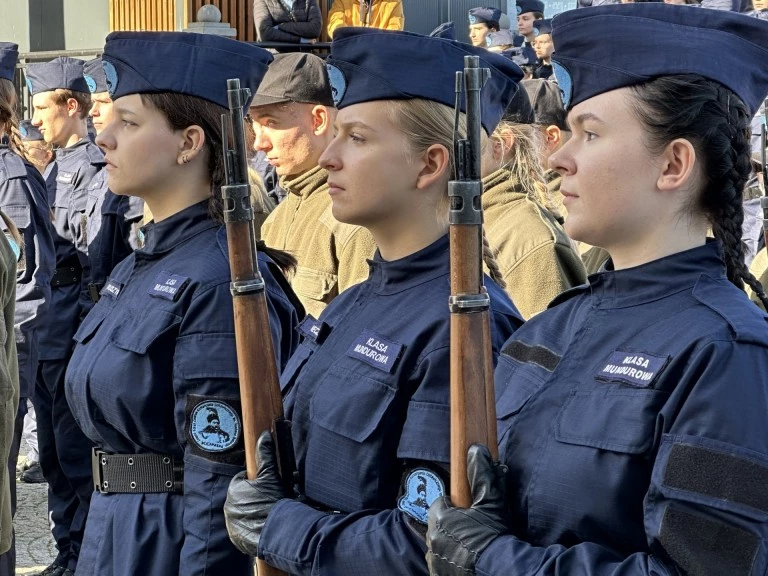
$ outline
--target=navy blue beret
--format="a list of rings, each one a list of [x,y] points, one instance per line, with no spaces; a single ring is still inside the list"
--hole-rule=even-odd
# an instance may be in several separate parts
[[[386,31],[369,28],[341,28],[334,34],[330,56],[327,62],[334,100],[338,109],[361,102],[418,98],[438,102],[451,107],[455,105],[455,73],[464,69],[464,56],[480,56],[480,66],[490,69],[491,75],[482,92],[482,125],[489,134],[494,130],[515,92],[523,74],[519,67],[506,58],[485,49],[454,41],[397,31]]]
[[[489,7],[477,7],[469,10],[468,14],[468,18],[470,25],[475,24],[486,24],[490,23],[495,24],[499,23],[502,13],[501,9]]]
[[[98,57],[86,62],[84,66],[84,76],[89,89],[91,93],[102,93],[108,91],[106,76],[104,72],[102,59]]]
[[[14,79],[14,73],[18,58],[18,45],[14,43],[4,42],[0,42],[0,78],[4,78],[13,81]]]
[[[450,21],[441,24],[432,31],[428,36],[447,39],[451,40],[455,40],[455,27],[454,22]]]
[[[732,12],[658,3],[636,3],[593,7],[588,10],[571,10],[557,15],[553,20],[553,38],[556,48],[552,58],[554,71],[567,109],[591,97],[619,88],[639,84],[657,77],[684,74],[696,74],[718,82],[737,93],[754,115],[768,91],[768,22]],[[594,42],[599,33],[600,42]]]
[[[39,93],[60,89],[64,89],[86,93],[90,92],[83,74],[84,64],[83,60],[67,57],[59,57],[49,62],[28,64],[25,71],[28,89],[33,96]]]
[[[542,34],[552,34],[552,19],[540,19],[533,22],[534,32],[536,36]]]
[[[23,140],[26,141],[43,141],[44,137],[37,127],[33,126],[30,120],[23,120],[19,126],[19,131]]]
[[[269,52],[256,46],[214,35],[183,32],[115,32],[108,35],[102,57],[109,93],[113,100],[131,94],[172,92],[202,98],[227,109],[228,105],[226,83],[227,79],[240,78],[242,88],[249,88],[253,96],[274,57]],[[250,103],[250,98],[245,104],[246,110]]]
[[[543,14],[545,9],[545,3],[541,0],[517,0],[516,2],[517,14],[530,13],[535,12]]]

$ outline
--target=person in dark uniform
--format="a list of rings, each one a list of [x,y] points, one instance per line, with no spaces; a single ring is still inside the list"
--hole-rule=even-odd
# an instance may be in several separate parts
[[[34,111],[32,122],[42,133],[46,141],[58,146],[54,168],[49,177],[48,198],[53,220],[52,224],[56,257],[56,268],[53,275],[49,315],[39,334],[40,359],[34,401],[37,415],[40,461],[44,476],[49,484],[49,513],[58,551],[56,559],[42,574],[46,576],[60,576],[67,570],[75,570],[91,492],[89,451],[90,443],[77,426],[64,396],[64,375],[72,347],[72,337],[80,321],[87,283],[87,251],[86,212],[89,194],[103,192],[103,182],[98,176],[104,165],[103,154],[88,138],[85,121],[90,104],[90,95],[83,73],[83,61],[70,58],[58,58],[49,63],[27,65],[26,74]]]
[[[532,72],[539,65],[533,45],[536,36],[536,32],[534,26],[534,22],[544,18],[545,3],[541,0],[516,0],[516,4],[518,27],[518,33],[524,37],[525,41],[523,45],[523,53],[528,57]]]
[[[554,45],[552,41],[552,28],[551,19],[542,19],[535,21],[533,25],[534,29],[535,38],[532,43],[532,45],[536,53],[538,64],[533,73],[533,78],[544,79],[549,79],[552,75],[551,57],[554,50]]]
[[[293,575],[426,574],[424,535],[427,508],[418,486],[426,482],[427,504],[446,491],[449,459],[449,298],[448,181],[452,178],[455,71],[463,70],[465,55],[476,55],[493,73],[483,92],[483,129],[491,134],[515,91],[522,72],[510,60],[479,47],[403,32],[389,32],[358,28],[337,30],[328,62],[330,83],[339,112],[335,122],[336,135],[319,160],[328,171],[334,217],[343,222],[367,227],[378,244],[367,280],[344,291],[316,319],[309,315],[300,327],[304,339],[281,376],[286,417],[291,420],[301,500],[283,488],[274,469],[270,435],[262,436],[258,450],[262,469],[254,482],[240,474],[232,480],[225,508],[228,530],[237,547]],[[521,317],[501,288],[488,277],[485,283],[491,299],[491,328],[495,348],[521,324]],[[489,250],[489,269],[499,274]]]
[[[553,61],[574,136],[550,157],[550,164],[563,174],[562,189],[569,215],[564,227],[574,238],[607,249],[611,257],[603,272],[590,276],[589,284],[565,292],[550,308],[525,324],[505,345],[495,373],[500,465],[493,463],[485,446],[470,447],[467,469],[475,500],[471,509],[458,509],[442,498],[429,511],[428,558],[432,574],[548,576],[575,574],[645,576],[763,575],[768,571],[768,502],[765,497],[768,474],[768,316],[749,301],[742,288],[746,283],[766,298],[762,287],[744,266],[741,236],[743,187],[749,175],[749,120],[768,90],[768,23],[736,13],[645,2],[569,11],[554,18],[553,35],[557,48]],[[595,43],[590,40],[609,28],[612,41]]]
[[[18,361],[19,400],[13,427],[13,440],[8,464],[11,493],[11,512],[15,514],[16,502],[15,477],[24,417],[27,411],[27,399],[32,398],[38,363],[38,330],[45,321],[51,293],[50,283],[55,265],[55,261],[45,183],[37,169],[25,160],[25,151],[22,139],[27,131],[19,126],[16,114],[17,100],[13,79],[18,55],[17,44],[0,43],[0,143],[0,185],[0,210],[5,216],[0,222],[0,227],[14,249],[16,260],[16,286],[13,328]],[[15,549],[13,545],[10,551],[0,556],[0,576],[13,575],[15,565]],[[15,241],[17,232],[21,241]]]
[[[141,244],[139,228],[143,217],[144,203],[141,198],[132,196],[119,196],[106,189],[107,171],[102,171],[99,176],[102,180],[102,184],[89,190],[87,209],[87,225],[89,276],[86,298],[82,300],[85,304],[86,313],[100,297],[100,292],[113,268]],[[97,136],[111,120],[112,112],[112,101],[110,95],[100,56],[85,63],[84,76],[91,92],[93,104],[89,112]]]
[[[95,140],[105,150],[110,190],[119,195],[140,195],[150,208],[154,220],[144,227],[145,245],[116,266],[75,335],[76,346],[66,376],[66,395],[79,425],[96,448],[93,458],[93,495],[77,571],[82,576],[247,575],[253,574],[252,560],[236,550],[227,537],[222,510],[230,478],[244,467],[244,453],[227,240],[222,221],[221,187],[224,179],[221,119],[227,105],[227,79],[238,77],[253,95],[273,56],[258,47],[211,35],[187,33],[123,32],[108,35],[102,59],[113,106],[111,121]],[[296,347],[298,314],[281,270],[295,263],[287,254],[270,250],[259,253],[279,369]],[[221,434],[208,434],[214,413]]]

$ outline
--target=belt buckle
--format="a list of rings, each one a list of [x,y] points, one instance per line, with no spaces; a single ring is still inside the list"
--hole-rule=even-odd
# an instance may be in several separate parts
[[[106,465],[106,453],[95,448],[93,448],[91,461],[92,465],[92,477],[95,491],[102,493],[107,493],[106,486],[102,487],[102,465]]]

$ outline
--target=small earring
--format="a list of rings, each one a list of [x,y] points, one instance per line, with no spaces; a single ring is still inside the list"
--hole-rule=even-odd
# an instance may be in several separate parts
[[[185,164],[189,162],[189,159],[187,155],[183,155],[185,156],[182,156],[182,162]]]

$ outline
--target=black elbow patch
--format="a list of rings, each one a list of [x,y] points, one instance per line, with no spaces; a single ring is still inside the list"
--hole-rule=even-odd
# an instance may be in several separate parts
[[[531,345],[518,341],[513,341],[502,350],[502,353],[522,363],[532,363],[540,366],[550,372],[554,371],[559,363],[561,356],[543,346],[535,345]]]
[[[663,517],[660,536],[661,544],[669,556],[686,576],[710,576],[714,575],[747,576],[751,574],[759,549],[759,540],[757,536],[746,531],[721,521],[702,517],[688,513],[672,506],[668,506]]]
[[[663,483],[667,487],[686,491],[728,502],[746,506],[768,513],[768,467],[759,463],[739,456],[692,445],[677,443],[671,447],[664,476]]]

